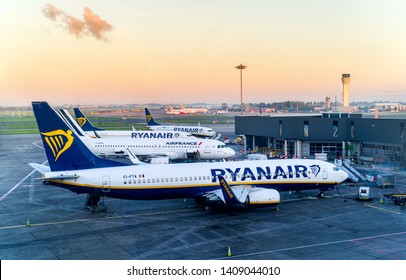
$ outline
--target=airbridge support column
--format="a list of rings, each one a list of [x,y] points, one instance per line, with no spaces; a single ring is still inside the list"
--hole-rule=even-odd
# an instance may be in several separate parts
[[[301,140],[296,140],[295,155],[296,157],[301,158],[302,154],[301,147]]]
[[[284,141],[284,155],[285,157],[288,156],[288,144],[286,138]]]

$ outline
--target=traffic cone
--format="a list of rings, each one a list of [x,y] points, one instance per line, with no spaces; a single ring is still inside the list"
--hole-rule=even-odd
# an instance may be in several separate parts
[[[230,257],[232,256],[231,251],[231,249],[229,245],[228,247],[228,251],[227,256]]]
[[[30,227],[31,226],[30,223],[29,219],[27,219],[26,226],[26,227]]]
[[[378,203],[383,204],[383,199],[381,195],[380,200],[380,202]]]

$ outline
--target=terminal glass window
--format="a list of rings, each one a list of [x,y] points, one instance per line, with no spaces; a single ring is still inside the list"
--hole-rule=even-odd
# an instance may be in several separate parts
[[[337,138],[338,136],[338,121],[333,121],[333,138]]]
[[[309,123],[308,121],[304,121],[304,136],[305,138],[309,137]]]

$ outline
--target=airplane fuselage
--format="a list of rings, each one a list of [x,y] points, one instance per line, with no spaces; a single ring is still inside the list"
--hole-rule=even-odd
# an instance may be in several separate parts
[[[160,125],[156,125],[154,126],[150,126],[146,127],[150,130],[157,131],[165,131],[184,132],[189,133],[196,136],[205,137],[212,137],[216,135],[216,132],[212,129],[207,127],[195,126],[180,126]]]
[[[141,135],[134,131],[132,137],[128,139],[110,138],[83,138],[82,140],[89,149],[96,155],[109,157],[112,156],[127,156],[128,154],[127,148],[131,150],[134,155],[144,157],[168,157],[172,160],[181,159],[188,159],[190,155],[195,154],[202,160],[217,160],[231,157],[235,155],[235,151],[225,146],[225,144],[219,141],[210,139],[199,139],[194,137],[188,138],[137,138]],[[160,134],[164,135],[165,133],[161,132]]]
[[[208,192],[219,189],[218,175],[224,176],[230,185],[246,185],[285,191],[313,189],[326,190],[333,189],[335,185],[347,179],[347,174],[331,163],[315,160],[286,159],[285,160],[243,161],[235,162],[199,163],[162,165],[158,168],[147,166],[130,166],[58,172],[46,172],[43,177],[46,182],[68,189],[76,193],[87,193],[117,198],[136,199],[198,198]],[[51,179],[55,176],[61,176],[68,179]]]

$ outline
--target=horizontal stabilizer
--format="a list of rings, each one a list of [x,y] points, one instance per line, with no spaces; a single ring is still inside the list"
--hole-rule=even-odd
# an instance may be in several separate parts
[[[37,171],[42,174],[49,172],[51,172],[51,170],[49,166],[47,166],[35,163],[29,163],[29,165]]]

